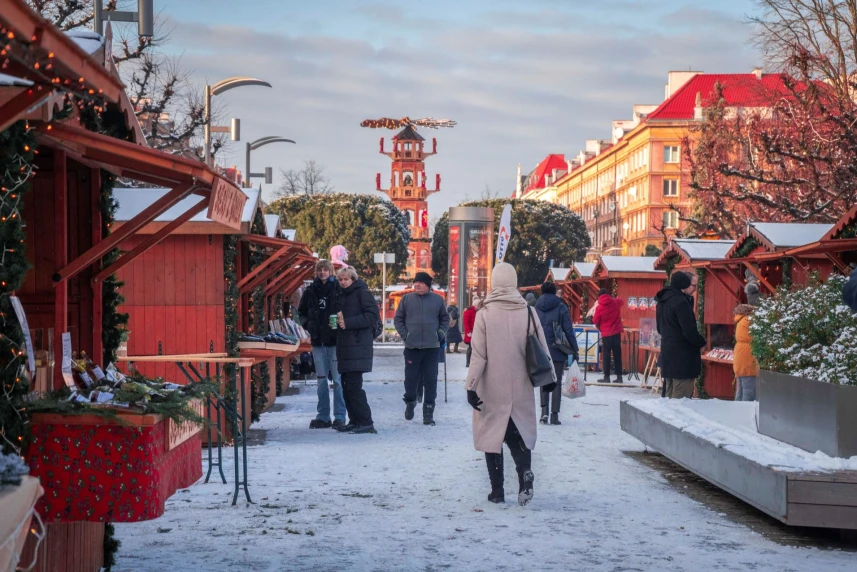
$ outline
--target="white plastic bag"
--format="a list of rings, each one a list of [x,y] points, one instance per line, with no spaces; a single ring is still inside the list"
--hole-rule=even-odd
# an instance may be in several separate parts
[[[572,399],[583,397],[586,395],[586,389],[583,377],[577,362],[575,361],[570,364],[565,382],[562,388],[562,394],[566,397]]]

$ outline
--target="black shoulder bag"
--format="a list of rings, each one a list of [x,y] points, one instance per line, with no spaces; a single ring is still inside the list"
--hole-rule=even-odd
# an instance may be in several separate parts
[[[529,306],[527,309],[528,319],[527,334],[525,351],[528,375],[534,387],[541,387],[555,382],[553,364],[551,359],[540,343],[535,328],[531,334],[530,330],[534,320]]]

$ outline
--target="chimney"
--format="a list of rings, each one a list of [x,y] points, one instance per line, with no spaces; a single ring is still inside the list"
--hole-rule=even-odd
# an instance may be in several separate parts
[[[696,98],[694,110],[694,120],[703,120],[703,110],[702,106],[701,93],[697,91]]]
[[[755,75],[757,80],[761,80],[762,78],[762,68],[758,67],[757,67],[755,68],[754,68],[752,73]]]

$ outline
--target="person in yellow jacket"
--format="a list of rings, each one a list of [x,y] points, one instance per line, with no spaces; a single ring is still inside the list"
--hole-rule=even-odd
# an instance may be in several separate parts
[[[749,328],[751,318],[755,308],[748,304],[739,304],[734,311],[735,335],[736,342],[733,359],[733,370],[737,379],[735,401],[756,401],[756,380],[759,370],[759,365],[752,353],[751,348],[752,337]]]

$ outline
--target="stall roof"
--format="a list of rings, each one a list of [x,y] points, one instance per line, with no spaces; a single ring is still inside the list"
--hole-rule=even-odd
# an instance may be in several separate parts
[[[582,262],[576,262],[573,264],[573,268],[581,278],[591,278],[596,265],[596,263]]]
[[[609,272],[637,272],[660,273],[661,271],[654,269],[654,264],[657,259],[656,257],[617,256],[616,256],[602,256],[599,261],[595,266],[602,266]]]
[[[834,225],[827,223],[823,224],[803,223],[764,223],[750,222],[750,227],[762,238],[766,239],[774,248],[783,248],[800,246],[820,240]]]
[[[676,255],[680,257],[687,263],[706,261],[723,260],[735,244],[734,240],[677,239],[673,238],[665,250],[658,256],[654,265],[658,269],[665,269],[668,259]]]
[[[166,195],[172,189],[162,188],[115,188],[113,193],[118,205],[115,217],[117,227],[136,216],[159,199]],[[175,232],[178,234],[237,234],[236,230],[208,219],[205,210],[193,217]],[[191,195],[183,199],[157,217],[140,231],[140,234],[152,234],[187,211],[199,201],[199,197]],[[257,189],[246,188],[242,190],[248,198],[244,206],[241,221],[241,233],[248,233],[253,222],[254,214],[259,203],[261,192]]]
[[[552,280],[556,282],[566,280],[568,276],[571,271],[571,268],[555,267],[551,267],[549,271]]]
[[[281,232],[280,217],[275,214],[265,214],[264,218],[266,226],[267,236],[273,238],[279,238]]]

